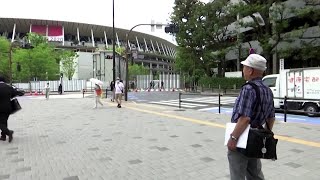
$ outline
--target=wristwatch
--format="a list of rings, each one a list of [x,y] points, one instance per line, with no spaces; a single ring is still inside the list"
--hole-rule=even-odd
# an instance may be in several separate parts
[[[236,141],[239,139],[237,138],[231,134],[230,135],[231,140]]]

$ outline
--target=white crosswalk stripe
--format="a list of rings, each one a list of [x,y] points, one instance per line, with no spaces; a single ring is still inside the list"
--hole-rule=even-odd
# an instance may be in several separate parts
[[[219,102],[219,101],[218,97],[214,96],[216,97],[203,97],[187,98],[183,98],[181,103],[181,107],[184,108],[201,108],[213,106],[217,106]],[[153,101],[148,103],[154,104],[165,105],[170,106],[179,107],[179,101],[177,98],[176,100],[160,101]],[[220,104],[223,105],[230,105],[234,104],[236,97],[224,97],[222,96],[220,100]]]

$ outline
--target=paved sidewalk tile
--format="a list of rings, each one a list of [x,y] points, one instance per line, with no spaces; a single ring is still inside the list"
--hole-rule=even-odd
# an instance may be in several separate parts
[[[122,180],[133,179],[146,180],[155,179],[159,180],[163,179],[182,180],[188,179],[197,180],[230,180],[227,157],[227,150],[224,144],[224,124],[230,121],[230,116],[192,110],[178,111],[172,107],[159,108],[155,105],[151,106],[124,102],[122,109],[117,108],[115,103],[111,103],[107,100],[103,100],[106,106],[92,109],[94,102],[93,98],[57,99],[43,100],[39,99],[23,98],[19,101],[24,109],[10,117],[8,124],[9,128],[15,131],[12,143],[0,142],[0,179],[35,180],[83,180],[108,179]],[[320,126],[277,122],[274,128],[275,134],[279,135],[278,152],[278,161],[262,160],[263,169],[266,179],[311,180],[317,180],[320,176],[320,155],[319,138]]]

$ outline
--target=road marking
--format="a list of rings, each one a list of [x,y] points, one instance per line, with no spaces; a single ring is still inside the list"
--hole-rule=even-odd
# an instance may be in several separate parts
[[[138,106],[143,106],[152,108],[161,109],[167,109],[164,107],[158,106],[146,104],[143,104],[137,103],[133,101],[134,104]]]
[[[162,113],[149,110],[146,110],[137,108],[130,106],[126,106],[126,108],[142,112],[153,114],[166,117],[178,119],[191,122],[194,123],[206,125],[214,127],[225,128],[226,126],[222,124],[218,123],[214,123],[201,120],[197,119],[180,116],[177,115],[167,114]],[[275,138],[277,138],[280,140],[281,140],[298,144],[300,144],[308,146],[316,147],[320,148],[320,143],[318,142],[308,141],[306,140],[289,137],[279,135],[275,135]]]

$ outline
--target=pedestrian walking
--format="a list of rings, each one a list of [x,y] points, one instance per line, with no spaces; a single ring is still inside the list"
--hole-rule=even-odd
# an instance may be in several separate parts
[[[263,84],[262,80],[263,74],[266,69],[266,59],[258,54],[250,54],[245,61],[242,61],[244,78],[247,82],[254,83],[259,91],[255,91],[254,87],[248,83],[243,86],[235,102],[231,119],[231,122],[236,123],[235,128],[231,134],[227,144],[230,175],[231,180],[263,180],[264,176],[262,171],[262,167],[260,159],[246,157],[246,156],[240,152],[246,149],[236,148],[237,140],[250,123],[250,128],[268,128],[271,130],[273,126],[275,118],[275,111],[273,103],[273,95],[271,90]],[[255,109],[255,105],[261,105],[260,108]],[[260,102],[256,101],[260,100]]]
[[[95,104],[94,108],[97,108],[98,106],[98,102],[102,107],[103,105],[103,103],[101,101],[102,92],[102,88],[99,86],[101,85],[95,84]]]
[[[45,87],[45,97],[47,101],[49,99],[50,91],[50,87],[48,82]]]
[[[115,96],[115,85],[114,81],[111,81],[110,86],[110,90],[112,95],[111,96],[111,101],[114,102]]]
[[[62,84],[60,84],[58,88],[58,92],[61,96],[62,92]]]
[[[119,77],[117,77],[115,85],[115,98],[117,103],[118,103],[117,107],[120,108],[121,108],[122,96],[124,88],[124,86],[122,82],[121,82]]]
[[[5,79],[4,77],[0,75],[0,123],[1,135],[0,140],[5,141],[6,141],[6,137],[8,136],[9,140],[8,138],[9,144],[13,139],[13,135],[14,131],[8,129],[8,119],[11,113],[11,99],[18,95],[18,92],[11,86],[5,83]]]

